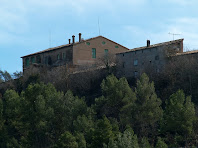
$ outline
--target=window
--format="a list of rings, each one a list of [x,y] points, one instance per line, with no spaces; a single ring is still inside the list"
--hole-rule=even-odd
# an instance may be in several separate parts
[[[136,60],[138,59],[134,60],[134,66],[137,66],[138,64],[138,60]]]
[[[96,48],[92,48],[92,58],[96,58]]]
[[[157,68],[156,71],[158,73],[161,71]]]
[[[115,46],[115,48],[119,48],[119,46]]]
[[[86,42],[87,45],[90,45],[90,42]]]
[[[57,55],[57,60],[60,60],[60,54]]]
[[[31,57],[31,62],[32,64],[35,63],[35,57]]]
[[[45,63],[47,66],[48,62],[48,57],[45,57]]]
[[[36,61],[37,63],[41,63],[41,58],[39,54],[37,57],[36,55]]]
[[[125,62],[123,62],[123,68],[125,68]]]
[[[105,42],[104,40],[102,43],[103,45],[107,43]]]
[[[143,54],[143,49],[142,52]]]
[[[124,57],[124,54],[123,55]]]
[[[106,49],[104,51],[106,56],[107,54],[108,56],[108,49]]]
[[[25,66],[28,67],[29,65],[29,58],[26,58],[25,61]]]
[[[136,70],[134,73],[134,77],[137,77],[138,76],[138,72]]]
[[[64,52],[62,55],[62,59],[65,59],[66,57]]]

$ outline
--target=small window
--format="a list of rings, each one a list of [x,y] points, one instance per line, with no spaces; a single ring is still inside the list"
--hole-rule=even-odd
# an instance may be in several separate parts
[[[92,58],[96,58],[96,48],[92,48]]]
[[[47,66],[48,62],[48,57],[45,57],[45,63]]]
[[[136,55],[136,50],[135,53]]]
[[[151,59],[150,62],[151,63],[152,63]]]
[[[134,73],[134,77],[138,77],[138,71],[135,71]]]
[[[57,55],[57,60],[60,60],[60,54]]]
[[[123,55],[124,57],[124,54]]]
[[[86,42],[87,45],[90,45],[90,42]]]
[[[35,63],[35,57],[31,57],[31,62],[32,64]]]
[[[105,42],[104,40],[102,43],[103,45],[107,43]]]
[[[37,55],[36,57],[36,61],[37,63],[41,63],[41,59],[40,55]]]
[[[115,48],[119,48],[119,46],[115,46]]]
[[[108,56],[108,49],[106,49],[104,51],[106,56],[107,54]]]
[[[138,59],[134,60],[134,66],[137,66],[138,64],[138,60],[136,60]]]
[[[66,57],[64,52],[62,55],[62,59],[65,59]]]
[[[29,65],[29,58],[26,58],[25,61],[25,66],[28,67]]]
[[[143,49],[142,52],[143,54]]]
[[[123,68],[125,68],[125,62],[123,62]]]

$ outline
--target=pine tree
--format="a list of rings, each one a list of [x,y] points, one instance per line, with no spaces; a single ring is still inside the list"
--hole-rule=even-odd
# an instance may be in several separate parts
[[[184,139],[181,141],[185,141],[187,145],[187,137],[192,133],[193,129],[193,123],[195,122],[196,118],[194,105],[191,101],[191,99],[188,95],[188,97],[185,97],[185,95],[183,91],[182,90],[178,90],[176,93],[172,94],[168,100],[166,101],[166,105],[163,119],[161,127],[162,131],[166,136],[168,134],[166,133],[172,134],[172,136],[179,134],[177,137],[181,134]]]
[[[97,114],[98,112],[100,116],[105,115],[108,117],[113,117],[118,119],[119,117],[119,115],[123,107],[123,106],[131,104],[133,104],[135,100],[135,95],[131,88],[130,88],[128,83],[126,79],[124,78],[119,79],[119,80],[113,75],[109,75],[106,79],[102,81],[101,86],[102,91],[103,95],[95,100],[95,107]]]
[[[69,132],[67,131],[63,133],[58,140],[58,142],[55,147],[58,148],[78,148],[78,143],[76,142],[76,138]]]
[[[137,104],[133,113],[134,123],[134,128],[139,135],[140,137],[147,136],[148,136],[148,134],[154,135],[155,133],[156,135],[158,123],[159,121],[162,117],[163,111],[161,107],[161,101],[157,96],[155,92],[154,84],[152,81],[150,84],[148,76],[144,73],[141,77],[140,80],[137,81],[137,86],[135,90],[136,95],[137,99],[135,103]]]

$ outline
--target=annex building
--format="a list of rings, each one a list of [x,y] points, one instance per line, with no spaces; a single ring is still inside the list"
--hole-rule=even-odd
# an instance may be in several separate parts
[[[147,40],[147,42],[146,46],[132,49],[131,50],[116,54],[117,58],[118,58],[120,62],[119,66],[120,70],[119,76],[120,75],[127,77],[136,77],[140,76],[143,72],[145,72],[149,70],[155,73],[156,71],[157,73],[161,72],[168,63],[170,57],[182,55],[189,55],[184,53],[183,50],[183,40],[185,39],[177,39],[179,40],[175,40],[161,43],[152,45],[150,45],[150,40]]]

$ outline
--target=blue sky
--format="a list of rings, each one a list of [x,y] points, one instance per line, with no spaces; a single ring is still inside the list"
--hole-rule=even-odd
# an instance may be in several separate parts
[[[145,40],[150,39],[152,44],[168,41],[173,39],[173,36],[169,35],[168,32],[180,34],[182,35],[175,36],[175,39],[184,38],[184,50],[193,50],[198,49],[198,0],[0,0],[0,70],[6,70],[11,73],[22,70],[22,61],[20,57],[32,53],[52,47],[69,43],[68,40],[73,34],[77,37],[79,32],[81,32],[84,39],[94,37],[99,35],[98,22],[98,17],[100,21],[100,34],[129,48],[133,48],[147,45]],[[52,40],[50,45],[49,38]]]

